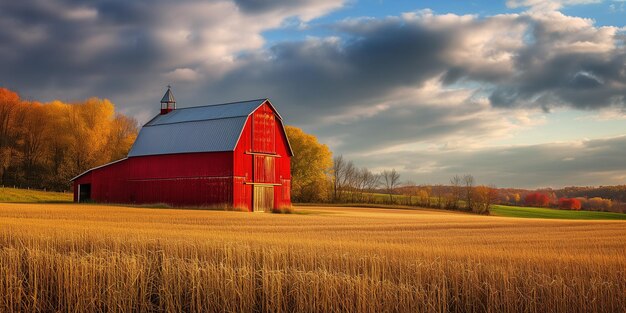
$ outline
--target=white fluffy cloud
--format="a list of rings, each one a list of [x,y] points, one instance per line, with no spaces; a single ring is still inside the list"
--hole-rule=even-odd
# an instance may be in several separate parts
[[[602,2],[602,0],[508,0],[506,5],[512,8],[524,7],[528,7],[535,11],[554,11],[563,8],[564,6],[589,4]]]

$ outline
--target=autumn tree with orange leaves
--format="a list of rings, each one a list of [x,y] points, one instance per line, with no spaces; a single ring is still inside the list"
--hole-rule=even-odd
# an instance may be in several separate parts
[[[302,129],[288,125],[285,130],[294,154],[291,160],[292,186],[291,196],[294,201],[303,202],[318,202],[326,200],[329,190],[329,177],[332,164],[332,154],[330,150],[326,145],[319,143],[315,136],[305,133]]]
[[[106,99],[91,98],[81,102],[71,104],[58,101],[44,103],[22,100],[18,94],[5,88],[0,88],[0,185],[59,190],[68,190],[71,178],[87,169],[122,158],[127,154],[138,132],[137,121],[122,114],[116,113],[114,104]]]
[[[534,192],[526,195],[524,199],[524,203],[528,206],[543,207],[548,207],[550,203],[550,197],[547,195],[543,193],[539,192]]]
[[[492,205],[496,203],[498,199],[498,190],[494,187],[481,185],[474,188],[474,204],[472,207],[472,211],[476,213],[483,214],[489,214]]]
[[[559,199],[558,200],[558,207],[562,209],[573,210],[580,210],[581,208],[581,201],[575,198],[561,198]]]

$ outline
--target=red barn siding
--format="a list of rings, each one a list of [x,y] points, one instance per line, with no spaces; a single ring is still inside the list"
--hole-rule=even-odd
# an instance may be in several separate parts
[[[276,179],[275,164],[276,156],[258,155],[254,155],[254,181],[262,183],[277,183]]]
[[[77,184],[91,183],[91,199],[97,202],[120,203],[163,203],[177,205],[208,205],[225,204],[232,205],[232,152],[216,152],[214,153],[202,153],[146,156],[129,158],[123,161],[93,170],[75,181],[75,201],[77,201]]]
[[[274,208],[291,206],[291,199],[285,199],[284,183],[288,184],[287,193],[290,188],[290,156],[286,134],[284,134],[280,120],[276,121],[276,114],[269,105],[265,104],[254,112],[253,116],[257,118],[249,119],[244,128],[238,144],[234,152],[234,168],[235,184],[234,189],[235,207],[252,208],[253,183],[269,183],[274,184]],[[271,133],[271,139],[259,140],[256,136],[263,136]],[[259,131],[256,123],[262,123],[264,131]],[[270,118],[258,116],[266,116],[271,113]],[[258,151],[265,154],[253,154]],[[271,157],[274,161],[266,161]],[[267,129],[269,123],[271,129]],[[267,120],[271,121],[265,124]]]
[[[276,127],[279,131],[275,131],[276,154],[282,156],[276,160],[276,180],[281,183],[281,186],[275,186],[275,207],[279,208],[282,207],[290,207],[291,205],[290,193],[291,185],[291,178],[290,155],[288,141],[286,135],[282,130],[283,128],[279,120],[276,125]]]
[[[250,152],[252,151],[252,124],[249,118],[243,129],[236,148],[233,154],[233,158],[234,164],[233,168],[234,184],[233,188],[234,194],[234,201],[233,206],[241,209],[248,210],[252,210],[252,195],[253,191],[251,183],[254,175],[252,166],[253,156]]]
[[[257,109],[253,114],[253,144],[252,149],[254,152],[275,153],[275,146],[276,120],[275,114],[269,105],[265,104]]]

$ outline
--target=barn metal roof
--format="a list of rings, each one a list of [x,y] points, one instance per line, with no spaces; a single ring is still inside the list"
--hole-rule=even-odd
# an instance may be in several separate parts
[[[245,125],[248,116],[264,103],[269,103],[268,99],[258,99],[254,100],[177,109],[166,114],[158,115],[142,127],[137,138],[127,157],[166,154],[206,152],[233,151],[236,146]],[[278,121],[283,128],[282,118],[278,114]],[[290,153],[291,151],[290,143],[288,143]]]
[[[242,130],[248,117],[235,117],[229,118],[162,124],[151,126],[144,126],[141,130],[135,142],[128,155],[129,157],[151,155],[202,152],[230,151],[234,150]]]
[[[267,100],[267,98],[247,101],[221,104],[184,108],[180,108],[163,115],[158,115],[146,124],[144,126],[151,126],[175,123],[187,122],[205,120],[210,120],[237,117],[246,117]]]

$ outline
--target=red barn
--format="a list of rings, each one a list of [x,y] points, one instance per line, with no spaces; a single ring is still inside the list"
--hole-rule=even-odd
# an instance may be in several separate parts
[[[290,206],[290,159],[293,154],[284,129],[283,120],[268,99],[264,99],[178,109],[170,88],[161,101],[161,112],[142,127],[135,142],[126,158],[88,170],[73,179],[74,202],[134,203],[139,204],[164,203],[176,206],[227,206],[252,211],[262,211]]]

